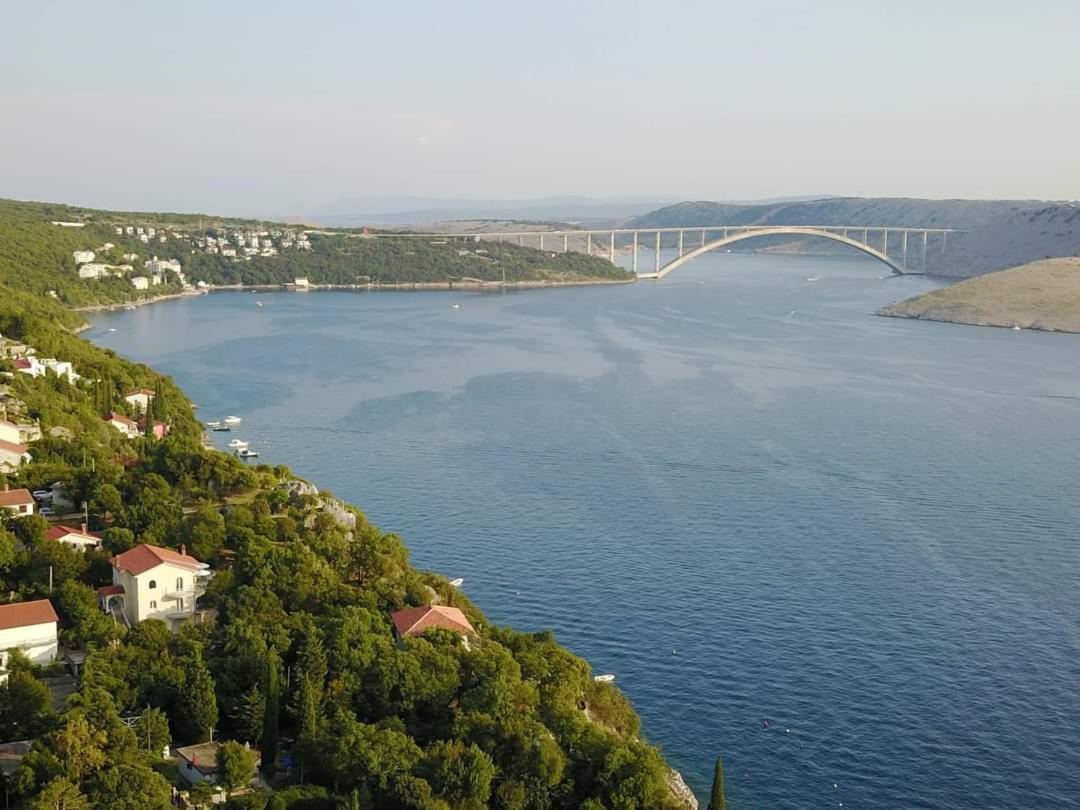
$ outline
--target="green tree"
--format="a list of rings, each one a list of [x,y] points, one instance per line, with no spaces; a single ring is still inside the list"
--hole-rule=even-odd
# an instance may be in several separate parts
[[[218,719],[218,711],[214,683],[200,652],[196,651],[187,661],[184,671],[182,687],[174,720],[174,725],[180,738],[187,743],[198,743],[208,741]]]
[[[58,777],[49,782],[44,788],[29,804],[30,810],[90,810],[91,804],[76,784],[63,777]]]
[[[224,545],[226,534],[226,524],[218,509],[212,506],[205,506],[185,520],[184,534],[188,539],[189,552],[198,559],[206,561],[213,559]]]
[[[16,538],[12,533],[0,527],[0,573],[8,574],[16,560]]]
[[[79,642],[104,644],[118,636],[119,629],[111,617],[104,614],[98,605],[97,595],[92,588],[74,579],[68,579],[61,584],[57,592],[59,612],[66,626],[61,632],[61,636],[65,642],[71,644]]]
[[[18,740],[38,736],[50,725],[53,715],[51,694],[47,686],[25,671],[16,670],[10,673],[7,688],[0,688],[0,740]]]
[[[140,715],[134,727],[139,746],[149,757],[153,761],[159,760],[166,747],[170,744],[171,738],[168,721],[164,712],[156,708],[147,708]]]
[[[75,712],[68,715],[65,723],[50,736],[49,742],[63,766],[66,775],[78,784],[89,774],[104,766],[107,760],[105,748],[108,743],[107,735],[102,731],[94,727],[83,713]]]
[[[96,773],[88,785],[88,793],[94,807],[112,810],[169,810],[173,807],[171,786],[162,775],[142,764],[122,764],[105,768]]]
[[[708,810],[725,810],[726,805],[724,787],[724,780],[722,758],[718,755],[716,760]]]
[[[272,646],[268,651],[266,659],[265,692],[265,718],[262,735],[262,760],[264,770],[271,774],[275,771],[278,742],[281,692],[280,683],[280,659]]]
[[[437,794],[455,804],[466,804],[476,806],[486,806],[490,797],[492,780],[495,774],[495,767],[490,757],[474,744],[467,745],[460,741],[441,740],[431,745],[426,754],[422,773]]]
[[[253,751],[236,741],[227,741],[222,743],[218,751],[218,760],[219,782],[223,787],[230,791],[240,788],[248,784],[255,774],[258,755]]]

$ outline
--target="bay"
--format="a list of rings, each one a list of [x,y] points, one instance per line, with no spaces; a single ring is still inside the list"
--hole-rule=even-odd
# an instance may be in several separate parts
[[[724,755],[729,805],[739,808],[867,807],[956,808],[1080,807],[1080,567],[1079,526],[1080,337],[875,318],[874,309],[939,284],[921,277],[891,278],[870,259],[721,254],[702,257],[657,283],[505,293],[225,293],[95,316],[90,339],[173,375],[200,407],[202,419],[243,416],[241,430],[214,439],[247,438],[265,463],[281,463],[365,510],[374,522],[405,537],[416,564],[456,577],[492,620],[529,630],[547,628],[601,672],[612,672],[644,718],[644,733],[704,798],[716,753]]]

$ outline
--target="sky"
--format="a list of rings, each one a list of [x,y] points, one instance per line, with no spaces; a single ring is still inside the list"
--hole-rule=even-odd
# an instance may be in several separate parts
[[[885,196],[1073,199],[1080,196],[1080,4],[1073,0],[757,0],[661,0],[325,2],[227,2],[139,3],[117,0],[8,3],[0,30],[0,196],[107,207],[265,216],[339,210],[384,198],[531,199],[563,194],[602,198],[739,200],[810,194]]]

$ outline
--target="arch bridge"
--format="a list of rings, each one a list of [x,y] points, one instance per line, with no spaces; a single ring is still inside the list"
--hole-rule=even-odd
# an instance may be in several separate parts
[[[641,279],[661,279],[688,262],[706,253],[750,239],[772,236],[808,237],[820,238],[846,245],[886,264],[894,274],[925,274],[929,258],[946,254],[950,235],[965,233],[960,229],[889,226],[781,225],[715,225],[680,227],[509,231],[481,231],[428,233],[404,232],[373,234],[378,237],[420,237],[438,240],[506,241],[550,251],[579,252],[607,257],[614,265],[617,251],[630,250],[632,271]],[[647,270],[639,267],[641,252],[652,253],[652,268]]]

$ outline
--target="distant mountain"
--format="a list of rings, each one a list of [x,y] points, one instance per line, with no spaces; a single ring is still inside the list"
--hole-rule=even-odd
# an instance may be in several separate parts
[[[947,254],[930,256],[928,272],[944,275],[972,276],[1019,265],[1039,259],[1080,255],[1080,204],[1073,202],[1053,202],[1030,200],[936,200],[905,198],[832,198],[816,200],[744,205],[704,201],[681,202],[629,220],[628,227],[657,227],[719,225],[831,225],[954,228],[968,231],[950,240]],[[800,248],[816,252],[848,249],[812,237],[796,240]],[[792,239],[763,238],[761,244],[775,246],[778,241],[792,243]]]
[[[670,201],[653,198],[596,198],[565,196],[533,199],[500,200],[445,199],[414,197],[361,198],[339,201],[318,207],[303,218],[328,226],[353,227],[368,225],[390,225],[423,224],[446,220],[465,219],[474,220],[495,219],[617,222],[665,204]]]

